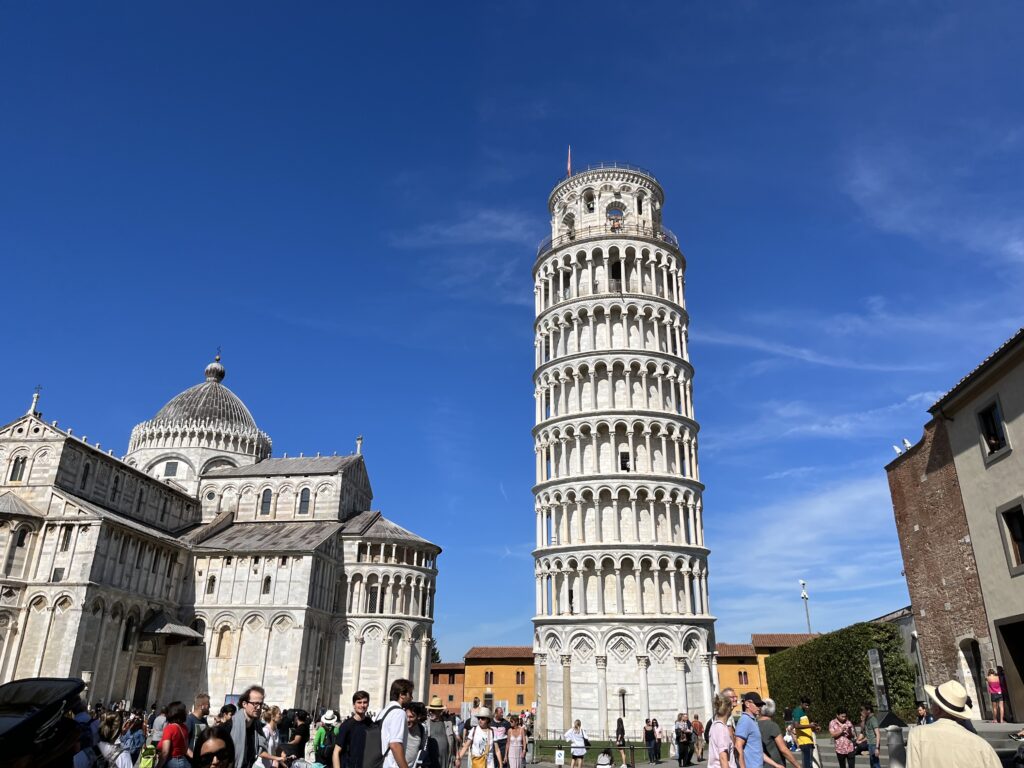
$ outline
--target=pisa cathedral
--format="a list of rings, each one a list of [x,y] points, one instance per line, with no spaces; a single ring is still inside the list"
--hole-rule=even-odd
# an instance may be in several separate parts
[[[126,700],[137,707],[191,697],[206,690],[216,705],[256,681],[266,686],[267,701],[284,706],[347,707],[354,690],[367,689],[374,707],[382,704],[391,679],[409,677],[423,695],[427,694],[438,547],[372,511],[372,491],[361,447],[348,456],[271,457],[271,442],[240,399],[224,385],[225,371],[218,358],[205,369],[205,380],[171,399],[153,418],[133,428],[127,455],[120,459],[41,416],[37,393],[27,414],[0,429],[0,682],[34,676],[76,676],[87,680],[90,702]]]
[[[551,236],[540,245],[533,271],[535,298],[535,419],[536,607],[534,643],[538,725],[541,733],[564,732],[578,717],[595,738],[611,735],[620,716],[633,734],[649,716],[669,725],[681,710],[708,716],[717,673],[714,651],[714,617],[710,614],[697,436],[687,338],[688,317],[684,296],[685,259],[675,236],[662,223],[663,190],[652,173],[616,163],[588,168],[561,181],[550,194]]]

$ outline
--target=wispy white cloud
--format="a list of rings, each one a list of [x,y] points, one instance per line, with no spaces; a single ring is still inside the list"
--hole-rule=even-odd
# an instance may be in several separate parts
[[[541,229],[536,218],[518,211],[489,208],[470,208],[463,211],[461,215],[451,220],[425,223],[410,231],[396,235],[392,240],[392,244],[401,248],[432,248],[440,246],[473,246],[502,243],[535,247],[540,238],[536,235]]]
[[[774,472],[764,476],[763,479],[768,480],[777,480],[799,478],[813,474],[819,471],[819,467],[807,466],[798,466]]]
[[[869,360],[856,360],[828,355],[806,347],[796,346],[752,335],[711,329],[702,329],[694,332],[693,336],[696,343],[702,343],[743,348],[826,367],[864,371],[893,372],[930,370],[930,365],[907,363],[888,363]]]
[[[920,148],[898,145],[863,147],[853,151],[847,160],[843,182],[844,189],[870,222],[882,230],[903,234],[923,242],[951,244],[968,252],[1018,264],[1024,262],[1024,215],[1015,198],[975,190],[972,161],[1001,148],[998,144],[954,152],[951,156],[958,158],[956,163],[929,161]],[[1007,151],[1015,150],[1018,140],[1014,132],[1009,132],[1002,146]]]
[[[813,626],[816,631],[833,629],[859,619],[872,618],[909,602],[901,573],[902,564],[885,475],[881,472],[834,482],[802,494],[774,496],[770,502],[758,504],[756,499],[707,515],[708,541],[711,551],[711,607],[729,636],[720,639],[738,641],[754,631],[801,631],[805,628],[798,579],[808,580]]]

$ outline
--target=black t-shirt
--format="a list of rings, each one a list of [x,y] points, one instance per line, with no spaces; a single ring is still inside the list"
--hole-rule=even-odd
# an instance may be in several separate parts
[[[293,755],[299,759],[304,759],[305,746],[310,737],[310,727],[309,723],[293,725],[288,744],[281,745],[285,755]],[[300,739],[298,743],[291,743],[297,736]]]
[[[245,765],[252,766],[256,758],[257,737],[256,733],[257,729],[261,727],[261,718],[255,718],[247,724],[245,734]],[[244,718],[244,714],[238,713],[236,717],[240,716]]]
[[[193,750],[197,738],[205,731],[208,726],[205,718],[201,718],[190,712],[187,716],[186,721],[186,725],[188,736],[188,748]]]
[[[351,717],[344,721],[339,728],[336,743],[341,749],[341,763],[344,768],[358,768],[362,766],[366,740],[367,728],[370,721],[366,716],[361,720]]]

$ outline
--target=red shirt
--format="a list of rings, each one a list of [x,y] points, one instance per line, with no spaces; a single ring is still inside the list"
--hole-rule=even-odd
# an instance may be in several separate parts
[[[170,757],[179,757],[186,756],[187,752],[187,733],[184,727],[177,723],[167,723],[164,729],[161,744],[166,741],[170,743]]]

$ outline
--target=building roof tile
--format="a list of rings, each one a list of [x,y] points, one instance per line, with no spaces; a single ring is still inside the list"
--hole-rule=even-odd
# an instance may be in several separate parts
[[[198,551],[224,551],[234,554],[240,554],[244,552],[299,552],[303,554],[309,554],[325,540],[342,528],[342,523],[335,521],[313,521],[285,522],[274,522],[235,523],[195,546]]]
[[[464,671],[465,667],[465,662],[439,662],[437,663],[431,663],[431,671]]]
[[[724,643],[718,642],[715,648],[719,658],[746,657],[755,657],[756,653],[752,644],[742,644]]]
[[[323,474],[327,475],[336,474],[358,461],[362,460],[362,455],[354,454],[345,456],[273,458],[269,458],[252,465],[237,467],[223,467],[210,470],[204,475],[209,478],[232,477],[255,477]]]
[[[1024,327],[1022,327],[973,369],[968,373],[938,400],[928,411],[934,412],[939,410],[970,383],[970,381],[983,373],[1013,351],[1017,344],[1024,339]]]
[[[751,639],[752,645],[756,647],[783,648],[795,647],[821,636],[818,634],[796,633],[765,633],[763,634],[752,634]]]
[[[0,494],[0,514],[5,514],[35,517],[45,517],[42,513],[30,504],[22,499],[11,491]]]
[[[534,654],[532,646],[474,646],[467,651],[465,655],[465,659],[487,659],[510,658],[528,658],[532,661]]]

